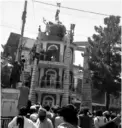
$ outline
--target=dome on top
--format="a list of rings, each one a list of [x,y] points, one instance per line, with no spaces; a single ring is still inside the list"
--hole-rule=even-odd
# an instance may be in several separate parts
[[[66,33],[66,27],[64,25],[60,24],[49,24],[49,35],[56,36],[63,38]]]

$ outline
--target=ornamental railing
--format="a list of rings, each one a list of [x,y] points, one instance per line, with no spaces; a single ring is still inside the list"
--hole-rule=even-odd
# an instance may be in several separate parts
[[[9,122],[14,118],[12,117],[1,117],[1,126],[0,127],[3,128],[8,128],[8,126]]]
[[[59,89],[63,89],[63,82],[62,81],[58,81],[46,80],[41,80],[40,83],[39,87],[42,88],[46,88]],[[69,83],[69,90],[73,92],[76,92],[76,90],[73,83]]]
[[[62,83],[61,81],[49,80],[41,80],[40,87],[43,88],[48,88],[61,89],[63,88]]]

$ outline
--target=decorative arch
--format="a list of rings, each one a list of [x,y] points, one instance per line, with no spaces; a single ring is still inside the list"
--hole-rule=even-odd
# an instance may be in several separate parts
[[[56,50],[54,49],[58,50],[58,46],[54,45],[50,45],[48,48],[48,50]]]
[[[56,75],[57,77],[57,72],[56,71],[52,69],[48,69],[46,72],[46,76],[48,72],[54,72]]]
[[[53,96],[49,95],[48,95],[43,98],[43,104],[42,102],[43,106],[47,101],[47,104],[52,106],[53,105],[54,105],[55,100]],[[48,98],[49,98],[49,99],[48,100]]]
[[[57,72],[56,71],[52,69],[48,69],[46,72],[46,76],[47,86],[53,88],[51,87],[55,88],[56,86]]]
[[[47,48],[47,60],[50,61],[59,61],[59,47],[56,45],[53,44],[51,45]]]

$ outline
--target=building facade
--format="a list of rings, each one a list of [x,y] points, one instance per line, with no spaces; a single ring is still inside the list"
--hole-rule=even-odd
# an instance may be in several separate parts
[[[67,44],[66,41],[66,37],[65,35],[62,39],[56,36],[52,35],[47,35],[43,32],[39,32],[40,37],[41,36],[42,40],[38,40],[33,39],[25,37],[23,39],[23,43],[22,41],[23,48],[21,54],[21,59],[23,58],[25,59],[24,66],[24,71],[21,77],[20,81],[25,81],[29,80],[31,86],[32,80],[34,64],[34,50],[36,45],[38,41],[39,45],[40,53],[41,53],[37,63],[36,64],[34,79],[33,79],[35,94],[35,102],[38,102],[42,104],[57,104],[61,105],[62,98],[64,93],[64,74],[66,67],[64,60],[66,60],[65,57],[66,52],[65,52]],[[69,95],[68,99],[69,103],[78,104],[76,105],[80,106],[82,100],[83,82],[83,68],[79,66],[74,65],[75,57],[74,53],[77,49],[77,48],[76,44],[72,42],[70,45],[70,50],[69,50],[71,54],[69,57],[70,61],[69,62],[69,72],[70,76],[69,76],[68,89]],[[16,55],[17,43],[16,45],[18,39],[18,43],[19,41],[20,36],[19,35],[15,33],[11,33],[6,46],[6,51],[4,52],[8,54],[14,58],[16,57],[12,55]],[[94,106],[98,105],[101,106],[105,106],[105,98],[104,94],[101,95],[98,91],[94,91],[94,88],[92,88],[92,105]],[[8,48],[12,48],[9,51]]]

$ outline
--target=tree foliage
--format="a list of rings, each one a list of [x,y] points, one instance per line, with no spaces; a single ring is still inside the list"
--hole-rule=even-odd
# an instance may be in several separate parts
[[[95,33],[92,38],[88,38],[89,45],[88,50],[90,56],[89,57],[89,67],[92,73],[92,77],[93,85],[97,88],[108,93],[109,94],[113,94],[117,95],[119,91],[120,93],[121,87],[121,80],[120,76],[121,70],[121,46],[120,48],[121,42],[121,34],[120,17],[118,16],[111,16],[104,19],[104,21],[105,27],[99,26],[100,27],[95,26],[96,35]]]

